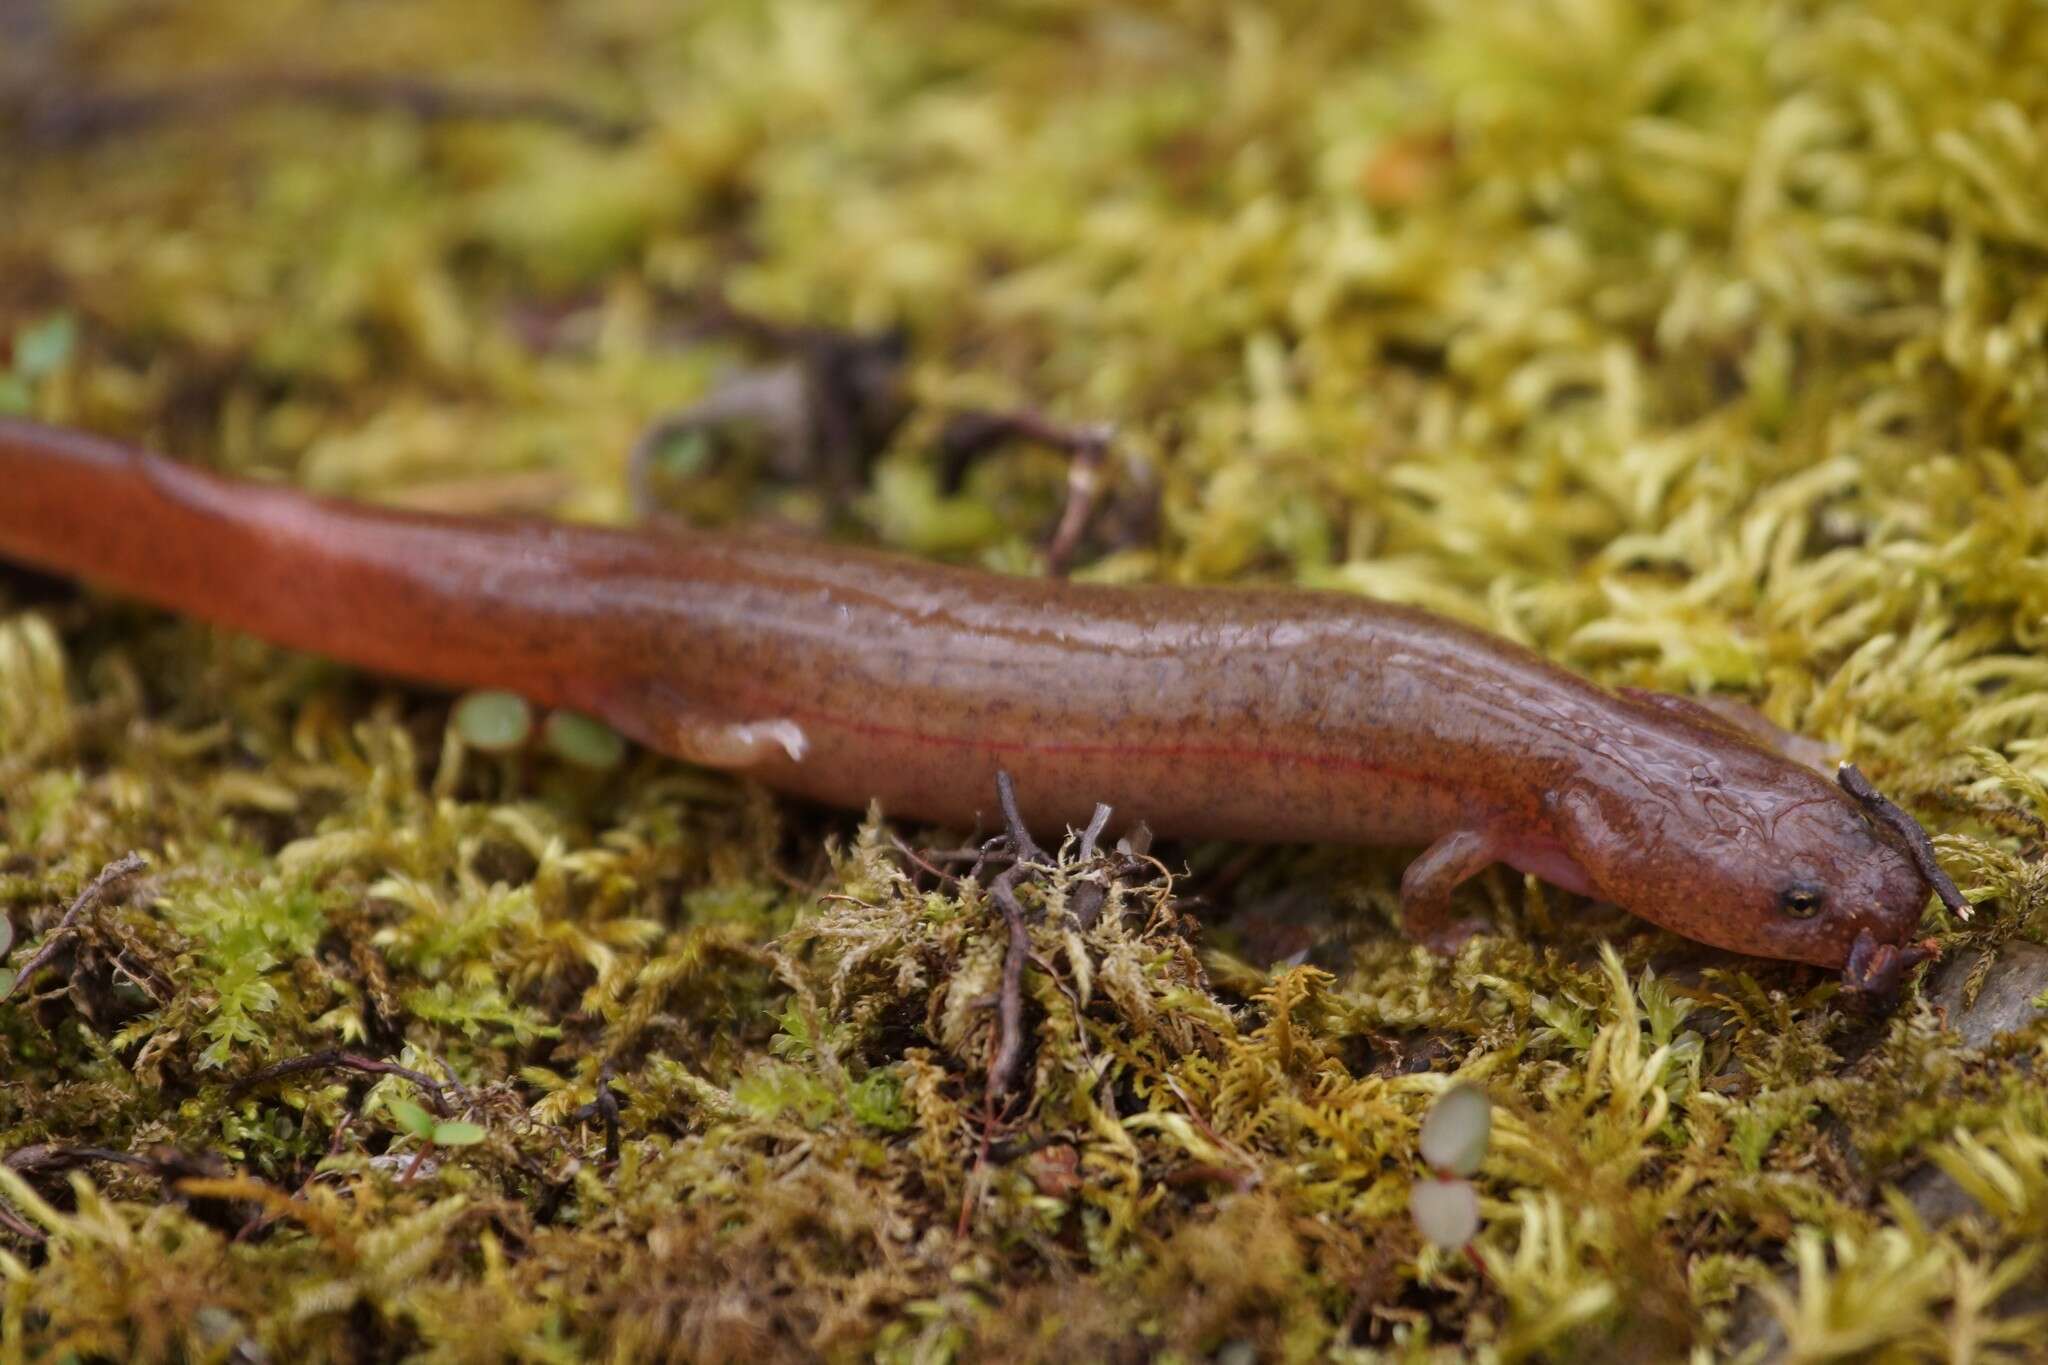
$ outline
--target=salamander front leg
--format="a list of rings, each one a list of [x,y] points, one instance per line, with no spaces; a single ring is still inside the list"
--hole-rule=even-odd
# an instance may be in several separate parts
[[[775,717],[740,721],[722,710],[699,703],[668,683],[656,682],[611,686],[580,700],[596,715],[642,745],[685,761],[719,770],[742,771],[782,760],[800,764],[810,751],[810,739],[794,719]]]
[[[731,723],[693,717],[674,717],[668,727],[668,742],[661,746],[668,753],[705,767],[733,770],[751,768],[768,759],[786,755],[790,761],[801,762],[809,748],[808,739],[799,725],[786,719],[741,723]]]
[[[1408,866],[1401,881],[1401,896],[1404,930],[1412,937],[1440,954],[1454,954],[1466,940],[1485,927],[1483,921],[1471,918],[1453,920],[1451,916],[1451,894],[1457,886],[1498,859],[1491,841],[1481,832],[1460,829],[1440,838]]]

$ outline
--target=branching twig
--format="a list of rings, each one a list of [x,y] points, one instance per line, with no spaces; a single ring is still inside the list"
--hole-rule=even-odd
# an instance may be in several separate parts
[[[1108,899],[1108,888],[1099,880],[1088,880],[1075,888],[1068,906],[1069,912],[1083,932],[1093,927]],[[1112,807],[1103,803],[1098,803],[1088,826],[1081,836],[1078,852],[1083,862],[1096,857],[1098,841],[1112,814]]]
[[[1069,455],[1068,488],[1061,518],[1046,549],[1047,570],[1056,576],[1064,572],[1086,529],[1103,487],[1103,473],[1115,431],[1109,424],[1070,425],[1057,422],[1029,408],[1003,412],[971,411],[955,415],[939,438],[950,468],[962,470],[968,460],[1001,441],[1016,439],[1038,443]]]
[[[1932,841],[1924,829],[1912,816],[1880,794],[1854,764],[1842,764],[1837,775],[1839,784],[1876,819],[1901,836],[1916,868],[1943,904],[1960,920],[1967,921],[1972,917],[1973,909],[1937,861]]]
[[[65,1147],[53,1144],[35,1144],[15,1150],[0,1160],[0,1164],[21,1174],[67,1170],[96,1161],[104,1161],[155,1170],[155,1163],[142,1155],[113,1149],[88,1146]]]
[[[1048,857],[1032,838],[1019,811],[1013,780],[1006,771],[999,770],[996,775],[999,800],[1006,823],[1011,846],[1020,861],[1048,863]]]
[[[1097,802],[1090,822],[1082,834],[1079,846],[1079,858],[1084,861],[1091,859],[1095,856],[1098,842],[1113,813],[1113,808],[1105,803]]]
[[[1068,488],[1061,518],[1045,551],[1048,572],[1055,576],[1063,575],[1080,543],[1100,498],[1112,431],[1107,425],[1076,429],[1084,434],[1073,448],[1068,471]]]
[[[602,1122],[605,1133],[605,1160],[612,1163],[618,1160],[621,1146],[620,1103],[617,1095],[611,1088],[613,1069],[611,1062],[606,1062],[601,1068],[593,1101],[572,1111],[571,1118],[581,1121],[597,1118]]]
[[[0,1003],[4,1001],[52,960],[61,946],[77,929],[78,922],[89,911],[100,905],[115,888],[144,869],[148,864],[139,854],[129,853],[109,864],[78,894],[57,924],[4,991],[0,991]]]
[[[29,136],[47,144],[75,144],[163,122],[226,114],[254,104],[289,103],[324,106],[349,111],[396,111],[421,120],[531,121],[552,124],[597,142],[621,143],[641,131],[640,122],[612,117],[560,96],[528,91],[462,89],[420,78],[374,73],[261,72],[211,78],[203,83],[146,91],[108,91],[57,96],[28,106]]]
[[[178,1183],[190,1177],[215,1177],[229,1170],[224,1160],[207,1152],[194,1153],[166,1144],[154,1145],[142,1153],[94,1146],[61,1146],[53,1144],[35,1144],[9,1153],[0,1164],[24,1176],[55,1174],[97,1162],[110,1162],[146,1172],[161,1182],[167,1196],[182,1198]],[[187,1207],[204,1221],[223,1227],[244,1222],[223,1205],[209,1211],[196,1200],[187,1202]]]
[[[999,875],[991,885],[991,895],[1003,912],[1008,924],[1009,940],[1004,959],[998,1006],[998,1045],[988,1073],[986,1095],[992,1114],[1013,1089],[1023,1052],[1023,1011],[1021,986],[1023,970],[1031,951],[1028,927],[1023,909],[1012,888],[1023,867],[1018,863]]]
[[[636,516],[649,520],[660,513],[655,487],[656,465],[661,452],[678,437],[697,431],[712,439],[731,426],[753,427],[769,438],[769,468],[779,479],[819,481],[837,505],[851,499],[875,456],[885,448],[907,411],[901,380],[908,339],[899,331],[868,333],[783,323],[737,309],[715,293],[674,298],[694,315],[689,336],[732,335],[782,356],[778,361],[742,371],[722,381],[696,403],[653,420],[638,437],[628,459],[628,484]]]
[[[991,1116],[1014,1088],[1023,1050],[1022,973],[1031,952],[1028,923],[1013,889],[1029,863],[1045,864],[1050,860],[1032,838],[1019,811],[1013,780],[1005,770],[995,774],[999,798],[1007,826],[1007,837],[1016,860],[991,883],[990,894],[1007,919],[1009,934],[998,1001],[997,1049],[988,1072],[986,1095]]]
[[[24,1239],[39,1245],[47,1242],[47,1235],[15,1213],[5,1203],[0,1203],[0,1227]]]
[[[229,1089],[230,1096],[236,1096],[270,1081],[309,1071],[339,1069],[374,1075],[397,1075],[411,1081],[426,1097],[438,1115],[445,1118],[450,1112],[445,1096],[448,1086],[419,1071],[394,1063],[350,1053],[336,1048],[272,1064],[238,1080]]]

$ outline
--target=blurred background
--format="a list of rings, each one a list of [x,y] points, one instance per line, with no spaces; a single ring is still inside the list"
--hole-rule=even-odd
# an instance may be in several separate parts
[[[1915,722],[1883,694],[1816,698],[1811,665],[1925,621],[1926,592],[2033,636],[2044,589],[1978,581],[1973,565],[2039,554],[2031,513],[1992,493],[2043,473],[2041,321],[2043,25],[2028,4],[1406,3],[1360,5],[804,3],[110,3],[7,0],[0,36],[0,328],[34,359],[40,323],[74,342],[30,400],[16,375],[10,405],[148,438],[186,455],[327,490],[457,505],[511,503],[589,519],[626,517],[626,454],[649,422],[790,351],[789,328],[903,337],[906,418],[860,449],[827,508],[801,472],[764,493],[731,476],[685,498],[702,518],[779,514],[919,550],[1026,568],[1060,512],[1064,460],[1040,447],[948,458],[943,423],[959,410],[1024,408],[1113,427],[1133,507],[1080,557],[1099,576],[1323,582],[1436,606],[1636,682],[1769,691],[1775,711],[1891,729]],[[1915,583],[1824,554],[1875,537]],[[720,309],[786,332],[777,342],[715,326]]]

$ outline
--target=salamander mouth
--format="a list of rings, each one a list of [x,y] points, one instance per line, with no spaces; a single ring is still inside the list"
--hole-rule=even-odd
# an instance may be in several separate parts
[[[1914,966],[1939,957],[1939,945],[1931,938],[1903,945],[1879,943],[1868,928],[1859,931],[1843,970],[1844,988],[1870,1002],[1888,1002],[1895,994],[1904,974]]]

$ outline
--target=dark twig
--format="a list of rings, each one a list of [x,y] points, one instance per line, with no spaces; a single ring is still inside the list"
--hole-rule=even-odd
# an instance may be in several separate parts
[[[997,1049],[989,1070],[986,1095],[991,1113],[1016,1086],[1016,1073],[1023,1056],[1022,977],[1026,961],[1035,961],[1064,989],[1056,974],[1032,953],[1026,914],[1015,894],[1015,886],[1030,864],[1047,865],[1053,860],[1032,840],[1018,805],[1013,778],[1001,769],[995,776],[1013,862],[990,884],[990,894],[1004,914],[1009,933],[997,1003],[998,1011]],[[1082,882],[1069,909],[1085,931],[1099,917],[1108,890],[1096,882]],[[1113,813],[1110,805],[1098,803],[1078,845],[1083,860],[1097,857],[1098,842]]]
[[[94,1146],[63,1146],[39,1143],[9,1153],[0,1164],[24,1176],[50,1175],[99,1162],[109,1162],[144,1171],[163,1183],[166,1195],[180,1199],[197,1217],[222,1229],[241,1227],[246,1220],[224,1203],[200,1199],[184,1201],[178,1190],[179,1182],[192,1177],[209,1178],[226,1174],[229,1168],[221,1158],[208,1153],[192,1153],[167,1144],[154,1144],[141,1153]]]
[[[234,1082],[229,1091],[230,1096],[236,1096],[256,1087],[281,1078],[311,1071],[334,1069],[354,1071],[363,1074],[400,1076],[412,1082],[428,1100],[438,1115],[445,1118],[450,1112],[445,1096],[448,1086],[419,1071],[394,1063],[350,1053],[337,1049],[331,1049],[273,1064]]]
[[[1093,928],[1100,918],[1108,897],[1108,888],[1097,882],[1090,881],[1079,884],[1070,901],[1068,908],[1078,927],[1084,933]]]
[[[1001,808],[1005,818],[1011,846],[1020,860],[1039,863],[1049,862],[1048,857],[1032,838],[1019,812],[1013,780],[1006,771],[1000,770],[995,774]]]
[[[926,857],[913,848],[898,835],[891,832],[889,836],[892,846],[919,870],[931,876],[942,886],[956,879],[954,875],[937,866]]]
[[[441,1066],[448,1079],[444,1084],[454,1095],[457,1104],[463,1109],[469,1109],[473,1102],[469,1090],[460,1080],[455,1070],[447,1061],[445,1057],[437,1053],[429,1053],[430,1057]]]
[[[1112,807],[1105,803],[1097,802],[1090,822],[1082,834],[1079,849],[1079,855],[1082,860],[1092,859],[1096,854],[1097,844],[1113,813]]]
[[[1839,784],[1876,819],[1900,835],[1915,866],[1939,899],[1959,920],[1969,921],[1974,910],[1938,863],[1932,840],[1921,825],[1909,814],[1878,792],[1854,764],[1843,764],[1838,771]]]
[[[1023,1053],[1022,973],[1031,952],[1028,923],[1013,888],[1031,863],[1044,864],[1051,860],[1032,838],[1019,810],[1013,780],[1005,770],[996,773],[999,800],[1007,826],[1007,838],[1015,860],[990,884],[990,894],[1006,918],[1009,933],[998,1000],[997,1050],[989,1068],[985,1096],[991,1117],[998,1111],[1000,1103],[1014,1088]]]
[[[571,1117],[582,1122],[595,1118],[602,1122],[605,1133],[605,1161],[614,1163],[619,1159],[621,1142],[620,1101],[611,1087],[614,1067],[607,1061],[601,1068],[593,1101],[572,1111]]]
[[[909,338],[898,330],[870,333],[784,323],[734,308],[721,294],[666,295],[663,301],[686,308],[692,314],[687,340],[719,335],[735,336],[778,357],[777,361],[731,375],[696,403],[653,420],[638,437],[628,459],[628,484],[636,515],[645,520],[661,514],[655,486],[659,457],[678,438],[695,431],[714,441],[730,427],[752,428],[769,438],[769,471],[780,480],[822,483],[836,505],[852,499],[874,458],[885,448],[908,412],[902,379]]]
[[[1010,841],[1007,836],[999,835],[983,842],[978,854],[972,861],[967,875],[968,879],[979,881],[984,870],[990,863],[1014,864],[1022,860],[1022,855],[1010,846]]]
[[[972,411],[958,414],[950,420],[939,441],[951,474],[947,483],[955,483],[969,461],[983,451],[1005,440],[1024,440],[1049,447],[1070,455],[1067,496],[1060,520],[1046,549],[1047,570],[1055,576],[1063,573],[1085,532],[1102,490],[1104,470],[1115,432],[1108,424],[1063,424],[1029,408],[1003,412]]]
[[[635,518],[648,521],[661,513],[655,485],[660,455],[679,438],[693,432],[712,434],[732,423],[754,423],[772,434],[783,464],[796,468],[808,459],[812,418],[804,373],[800,364],[791,363],[750,370],[728,380],[699,402],[655,418],[638,435],[628,455],[628,490]]]
[[[987,1077],[986,1096],[991,1114],[997,1110],[1001,1101],[1014,1089],[1023,1053],[1023,1010],[1021,982],[1024,966],[1032,951],[1024,910],[1014,894],[1013,885],[1024,868],[1018,863],[997,876],[990,888],[991,895],[1005,915],[1009,932],[998,1002],[998,1046]]]
[[[139,854],[129,853],[109,864],[78,894],[58,923],[4,991],[0,991],[0,1003],[4,1001],[52,960],[65,941],[76,932],[78,923],[85,914],[99,905],[122,883],[142,871],[148,864]]]
[[[0,1202],[0,1227],[26,1240],[39,1245],[47,1242],[47,1235],[12,1211],[6,1204]]]
[[[1067,908],[1077,924],[1084,932],[1093,927],[1099,918],[1108,896],[1108,887],[1102,879],[1090,879],[1075,886]],[[1089,824],[1081,835],[1078,851],[1081,861],[1093,860],[1097,855],[1098,842],[1112,814],[1112,807],[1098,802]]]
[[[324,106],[347,111],[396,111],[424,121],[528,121],[552,124],[598,143],[625,142],[642,130],[640,122],[608,116],[569,99],[539,92],[456,88],[420,78],[372,73],[256,72],[159,90],[101,92],[54,97],[28,107],[29,135],[39,142],[61,144],[84,142],[159,123],[228,114],[254,104],[287,103]]]
[[[0,1164],[21,1174],[69,1170],[96,1161],[104,1161],[155,1170],[156,1163],[139,1154],[112,1149],[88,1146],[61,1146],[53,1144],[35,1144],[10,1152]]]
[[[1073,448],[1069,466],[1067,495],[1061,518],[1045,551],[1048,572],[1056,577],[1064,574],[1094,513],[1102,491],[1111,431],[1106,425],[1078,429],[1084,435]]]

